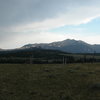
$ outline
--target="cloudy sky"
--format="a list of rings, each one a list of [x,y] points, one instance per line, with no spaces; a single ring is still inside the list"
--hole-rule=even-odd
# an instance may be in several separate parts
[[[89,43],[94,44],[100,44],[100,0],[0,0],[0,48],[5,48],[3,49],[12,48],[17,48],[29,43],[40,43],[40,42],[44,43],[46,42],[47,43],[55,41],[59,41],[70,38],[71,39],[82,40]]]

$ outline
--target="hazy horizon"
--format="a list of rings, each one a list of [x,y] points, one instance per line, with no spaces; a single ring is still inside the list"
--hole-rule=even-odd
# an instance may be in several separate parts
[[[99,30],[100,22],[100,1],[98,0],[51,0],[0,0],[0,48],[7,49],[11,49],[20,47],[26,44],[32,43],[48,43],[57,41],[61,41],[66,39],[70,39],[81,40],[86,42],[90,44],[100,44],[100,28]]]

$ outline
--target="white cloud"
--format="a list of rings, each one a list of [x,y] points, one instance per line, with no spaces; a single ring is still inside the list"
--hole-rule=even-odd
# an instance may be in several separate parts
[[[80,29],[77,31],[81,33],[79,34],[73,33],[75,34],[69,34],[55,33],[45,32],[48,30],[66,25],[74,25],[85,24],[98,17],[100,17],[100,1],[98,0],[8,0],[0,0],[0,40],[0,44],[2,48],[12,48],[20,46],[27,43],[42,42],[49,42],[57,40],[62,40],[68,38],[83,39],[81,40],[91,41],[93,38],[92,37],[84,38]],[[94,40],[98,42],[96,39]]]
[[[91,44],[100,44],[100,35],[93,35],[95,36],[91,36],[83,37],[82,39]]]
[[[36,30],[40,31],[49,30],[47,29],[51,30],[49,29],[60,27],[66,25],[74,25],[85,24],[91,21],[96,18],[100,17],[100,7],[95,7],[95,6],[93,7],[89,6],[91,7],[84,6],[80,7],[80,6],[76,8],[73,7],[69,9],[69,11],[62,13],[64,14],[59,14],[59,16],[52,18],[48,18],[44,20],[36,22],[33,22],[26,24],[19,25],[15,27],[10,27],[9,29],[12,31],[23,31],[32,30],[36,31]]]
[[[86,23],[99,16],[100,16],[100,1],[98,0],[41,0],[21,0],[7,0],[3,1],[0,1],[0,10],[1,14],[0,21],[0,27],[5,30],[5,28],[5,27],[7,28],[6,30],[11,29],[12,29],[15,31],[29,29],[41,30],[53,28],[58,27],[65,25],[75,25],[79,24]]]

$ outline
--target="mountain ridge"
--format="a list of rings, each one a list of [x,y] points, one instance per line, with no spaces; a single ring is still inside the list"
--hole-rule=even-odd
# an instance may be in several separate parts
[[[0,51],[8,51],[17,50],[21,50],[26,49],[26,50],[34,48],[38,48],[41,49],[42,47],[42,49],[57,50],[69,53],[95,53],[93,52],[98,53],[100,53],[100,45],[99,44],[95,44],[93,45],[85,42],[81,40],[69,39],[65,39],[67,40],[53,42],[49,43],[41,43],[27,44],[19,48],[11,49],[0,49]]]
[[[22,49],[36,47],[46,49],[56,50],[60,50],[65,52],[76,53],[94,53],[95,52],[100,53],[100,45],[94,44],[96,45],[92,45],[85,42],[81,40],[69,39],[65,39],[67,40],[53,42],[49,43],[38,43],[23,45],[25,46],[21,47]]]

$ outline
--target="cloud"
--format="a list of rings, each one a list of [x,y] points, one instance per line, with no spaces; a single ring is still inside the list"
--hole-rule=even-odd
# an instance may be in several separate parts
[[[52,20],[52,24],[56,22],[58,22],[60,24],[62,20],[63,25],[66,24],[80,24],[85,21],[86,23],[86,20],[94,17],[100,15],[100,8],[98,4],[99,3],[100,5],[100,2],[97,0],[64,0],[8,0],[0,0],[0,25],[1,27],[6,26],[6,27],[13,26],[17,26],[21,25],[21,26],[33,23],[47,23],[46,21],[48,21],[48,23]]]
[[[98,17],[100,17],[100,1],[98,0],[0,0],[0,43],[1,47],[5,48],[9,47],[8,48],[19,46],[18,44],[22,44],[30,42],[49,42],[54,40],[58,40],[58,37],[63,37],[64,40],[64,35],[62,34],[48,33],[48,35],[47,36],[47,31],[51,29],[67,25],[74,25],[85,24]],[[66,36],[65,36],[66,38],[68,37]],[[9,42],[9,43],[7,42],[8,40]],[[49,38],[52,37],[54,38]],[[73,37],[75,37],[74,35]],[[25,42],[26,41],[28,42]]]
[[[63,1],[59,0],[8,0],[10,1],[6,0],[0,0],[0,12],[1,12],[0,16],[1,14],[0,21],[1,22],[0,25],[3,26],[15,25],[24,24],[22,23],[26,24],[32,22],[39,22],[39,21],[54,17],[55,17],[65,10],[66,7],[64,6],[65,4],[63,3],[67,3],[66,0],[61,0]]]

